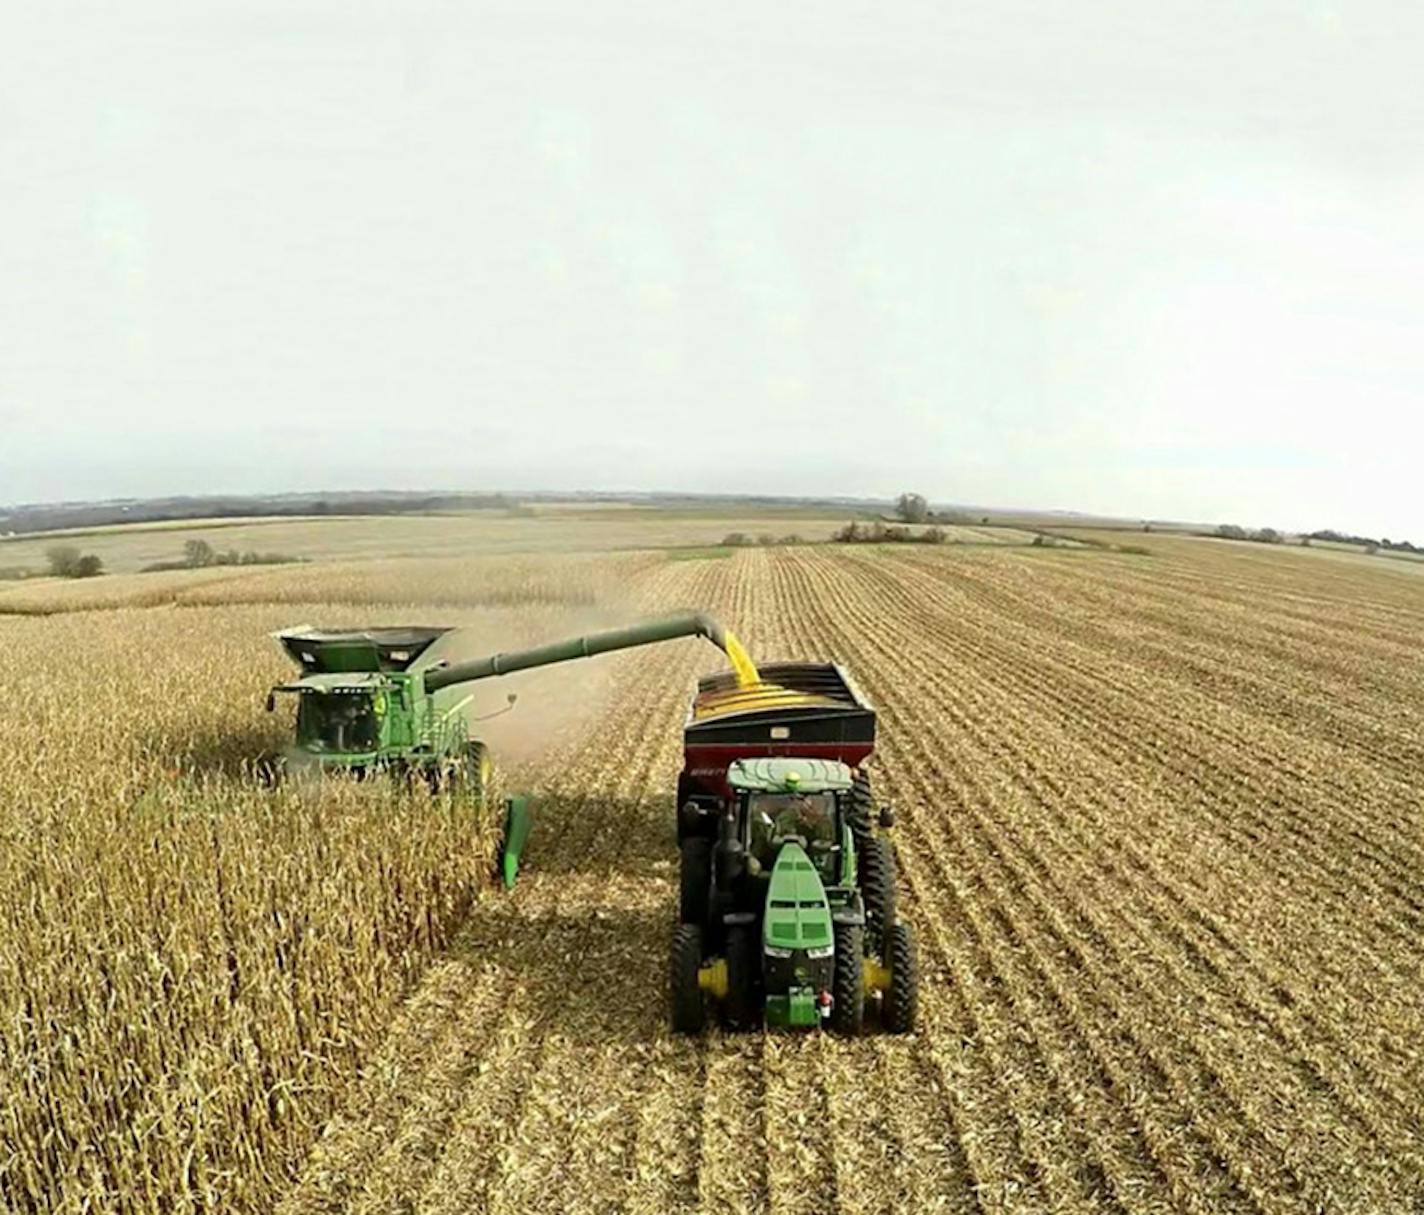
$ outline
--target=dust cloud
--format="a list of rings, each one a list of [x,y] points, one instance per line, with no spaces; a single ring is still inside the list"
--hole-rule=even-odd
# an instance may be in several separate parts
[[[451,691],[473,696],[466,708],[473,737],[483,740],[490,748],[498,766],[507,772],[536,767],[561,745],[572,740],[599,718],[610,703],[617,664],[612,655],[578,659],[461,685]],[[453,664],[492,654],[555,642],[631,623],[643,614],[631,608],[602,604],[578,609],[541,610],[534,614],[505,610],[482,612],[479,620],[466,623],[431,648],[430,655]],[[517,697],[512,707],[507,703],[510,695]]]

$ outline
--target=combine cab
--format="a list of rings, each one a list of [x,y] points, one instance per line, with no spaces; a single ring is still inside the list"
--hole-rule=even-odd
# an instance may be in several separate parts
[[[727,674],[701,680],[684,728],[684,768],[679,780],[680,903],[671,974],[673,1028],[683,1033],[702,1030],[710,1005],[718,1005],[728,1028],[825,1025],[844,1034],[860,1033],[868,1007],[878,1010],[882,1026],[893,1033],[912,1030],[917,1012],[916,956],[911,930],[896,916],[893,854],[882,830],[894,824],[888,807],[873,816],[869,777],[862,767],[875,747],[875,713],[843,668],[824,664],[780,664],[761,668],[762,685],[746,689]]]

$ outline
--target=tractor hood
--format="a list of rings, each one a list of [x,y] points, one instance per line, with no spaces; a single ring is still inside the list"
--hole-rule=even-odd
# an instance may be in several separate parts
[[[764,921],[764,945],[767,950],[813,950],[813,956],[826,956],[833,946],[832,918],[827,896],[816,867],[800,844],[788,843],[781,847],[776,859],[766,898]]]
[[[451,630],[447,627],[397,626],[342,631],[321,629],[302,624],[273,634],[293,661],[301,667],[304,676],[332,673],[403,671],[411,667],[432,644]]]

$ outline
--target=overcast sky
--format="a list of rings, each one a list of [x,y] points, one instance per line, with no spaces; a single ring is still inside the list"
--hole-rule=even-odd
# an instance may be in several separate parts
[[[359,3],[354,0],[137,0],[89,5],[0,3],[0,502],[305,488],[623,488],[873,495],[915,488],[938,500],[1310,528],[1331,526],[1424,541],[1424,84],[1424,6],[1411,2],[836,3]]]

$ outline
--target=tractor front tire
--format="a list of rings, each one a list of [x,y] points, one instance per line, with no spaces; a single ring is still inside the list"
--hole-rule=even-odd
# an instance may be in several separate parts
[[[896,898],[896,878],[894,856],[887,839],[883,836],[870,834],[857,857],[859,883],[864,901],[867,923],[866,931],[871,952],[877,954],[888,965],[891,930],[897,919]]]
[[[756,935],[750,927],[738,924],[730,928],[726,941],[727,997],[723,1014],[728,1029],[744,1031],[756,1029],[761,1018],[760,977],[758,970],[758,943]]]
[[[834,967],[832,985],[832,1006],[829,1020],[831,1029],[840,1035],[853,1036],[860,1034],[863,1028],[865,999],[863,985],[863,928],[858,925],[839,925],[835,927],[834,944]]]
[[[908,924],[896,923],[889,929],[886,962],[890,971],[890,984],[883,997],[882,1019],[887,1032],[906,1035],[914,1030],[917,1017],[918,995],[918,977],[917,956],[913,934]]]
[[[707,927],[712,881],[712,841],[704,836],[688,836],[683,840],[680,850],[680,896],[679,919],[682,924],[694,924],[701,929]]]
[[[671,958],[671,1016],[672,1028],[675,1033],[690,1034],[700,1033],[704,1027],[705,1011],[699,976],[702,959],[702,934],[699,926],[691,924],[680,924],[674,934]]]

